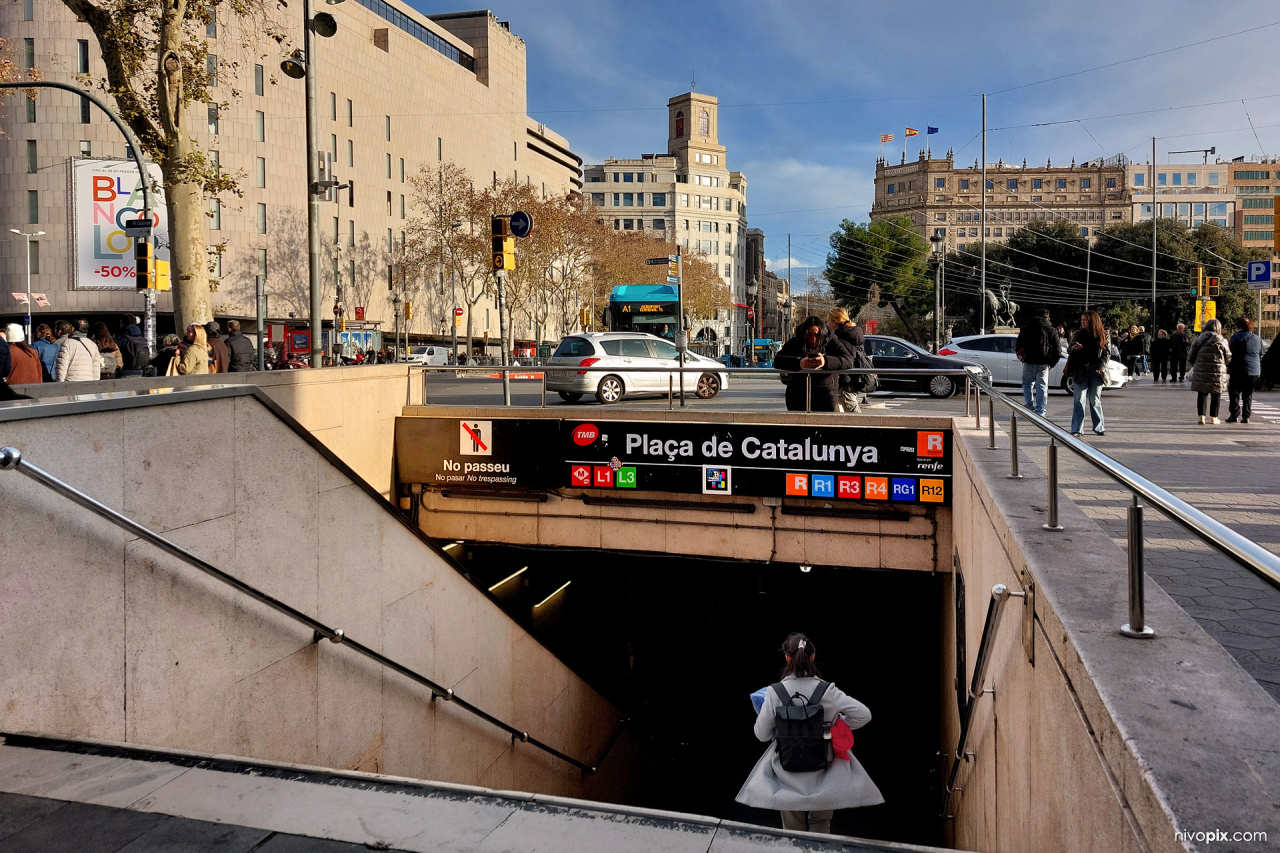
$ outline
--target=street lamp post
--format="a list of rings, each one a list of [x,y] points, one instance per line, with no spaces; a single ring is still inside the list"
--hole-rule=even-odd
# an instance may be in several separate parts
[[[936,264],[935,268],[933,342],[933,350],[936,354],[941,346],[941,340],[943,324],[942,319],[942,309],[941,290],[942,270],[945,257],[943,236],[936,232],[929,238],[933,246],[933,252]]]
[[[31,240],[35,237],[42,236],[46,233],[42,231],[32,232],[24,232],[19,229],[10,229],[11,233],[24,237],[26,241],[26,294],[27,298],[25,330],[26,340],[30,345],[32,330],[32,306],[31,283]]]
[[[749,354],[749,362],[750,366],[755,366],[754,341],[755,333],[752,318],[748,316],[747,331],[747,350]],[[749,310],[752,303],[757,303],[756,312],[758,313],[758,298],[759,287],[758,280],[754,277],[748,281],[746,287]]]
[[[395,335],[394,354],[393,358],[396,363],[400,360],[400,312],[402,301],[398,292],[393,297],[392,301],[395,318]]]

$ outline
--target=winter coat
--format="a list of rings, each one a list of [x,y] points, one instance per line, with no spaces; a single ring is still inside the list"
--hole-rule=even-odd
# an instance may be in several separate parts
[[[1229,340],[1229,346],[1231,357],[1228,367],[1229,375],[1241,378],[1260,375],[1261,369],[1262,342],[1260,337],[1253,332],[1241,330],[1236,332]]]
[[[247,372],[256,370],[256,349],[254,345],[245,335],[238,333],[232,333],[227,337],[225,342],[229,353],[229,360],[228,371],[233,372]]]
[[[1091,375],[1102,369],[1110,358],[1109,351],[1105,342],[1099,342],[1088,330],[1082,329],[1077,331],[1068,350],[1068,360],[1063,372],[1077,382],[1084,382]],[[1077,344],[1081,344],[1080,350],[1073,347]]]
[[[1056,330],[1045,321],[1039,319],[1020,329],[1015,345],[1023,364],[1055,366],[1061,358],[1061,340]]]
[[[1227,366],[1231,359],[1231,355],[1227,340],[1217,333],[1205,330],[1191,347],[1190,356],[1194,371],[1191,383],[1192,390],[1202,393],[1225,393],[1228,389],[1229,378]]]
[[[10,352],[12,363],[12,369],[7,378],[9,385],[27,384],[43,383],[43,367],[41,363],[39,353],[25,343],[10,343]]]
[[[122,369],[126,371],[143,371],[151,359],[150,353],[144,340],[140,335],[125,335],[119,345],[122,362]]]
[[[155,369],[155,375],[162,377],[168,375],[168,370],[171,363],[175,358],[180,358],[181,348],[177,346],[163,347],[150,362],[151,366]]]
[[[101,377],[101,355],[95,342],[79,332],[74,332],[60,340],[56,361],[55,377],[57,381],[98,381]]]
[[[181,352],[177,372],[182,375],[201,374],[206,374],[210,372],[208,363],[209,357],[207,348],[191,343]]]
[[[1146,335],[1140,332],[1139,334],[1129,337],[1125,342],[1122,348],[1123,355],[1126,357],[1141,357],[1146,351]]]
[[[775,724],[774,715],[781,701],[774,690],[769,689],[755,723],[754,732],[759,740],[769,742],[769,746],[754,767],[735,799],[748,806],[767,809],[815,811],[876,805],[884,802],[884,797],[853,754],[848,761],[835,759],[823,770],[793,773],[782,768],[772,741]],[[825,722],[833,722],[838,714],[851,729],[859,729],[871,720],[870,709],[831,684],[821,700]],[[801,678],[788,677],[781,681],[789,694],[799,693],[806,697],[811,696],[821,679],[814,677]]]
[[[226,345],[221,338],[212,338],[208,340],[209,348],[208,346],[211,363],[209,369],[209,373],[227,373],[230,359],[230,355]]]
[[[59,348],[57,344],[51,341],[41,339],[34,342],[33,346],[39,354],[44,374],[44,379],[48,382],[55,381],[56,373],[56,359]]]
[[[792,373],[788,379],[785,398],[788,411],[805,411],[806,384],[811,380],[810,410],[817,412],[836,412],[839,396],[838,375],[826,371],[850,369],[854,367],[854,358],[840,338],[827,334],[818,341],[818,349],[824,356],[824,369],[814,370],[801,368],[800,361],[804,357],[806,342],[802,336],[793,336],[782,348],[774,358],[774,368]]]
[[[4,339],[0,337],[0,379],[7,377],[12,369],[11,345]]]
[[[1180,332],[1176,332],[1169,337],[1170,343],[1170,354],[1173,359],[1178,360],[1186,359],[1190,348],[1191,342],[1190,336],[1184,331]]]
[[[102,366],[100,378],[104,380],[115,379],[119,374],[123,367],[123,357],[118,349],[106,349],[99,347],[100,354],[102,358]]]
[[[862,350],[865,354],[865,337],[861,330],[855,325],[842,325],[833,330],[831,334],[843,343],[848,354],[854,361],[849,368],[856,368],[860,366],[871,366],[871,360],[868,355],[866,365],[858,365],[855,350]],[[838,387],[843,390],[863,390],[862,375],[856,375],[845,374],[838,377]]]
[[[1166,361],[1170,358],[1172,343],[1168,337],[1161,338],[1157,337],[1151,344],[1151,349],[1150,353],[1153,360],[1158,363]]]

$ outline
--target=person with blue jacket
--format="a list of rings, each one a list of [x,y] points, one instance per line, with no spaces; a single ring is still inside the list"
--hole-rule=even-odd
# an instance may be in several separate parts
[[[44,382],[50,382],[54,381],[56,370],[56,358],[58,350],[58,346],[54,340],[51,328],[46,324],[39,324],[34,331],[32,345],[38,351],[44,374]]]
[[[1253,330],[1253,323],[1250,318],[1242,317],[1236,321],[1236,332],[1228,341],[1232,359],[1228,364],[1229,423],[1248,423],[1252,412],[1252,394],[1255,383],[1261,372],[1262,340]]]

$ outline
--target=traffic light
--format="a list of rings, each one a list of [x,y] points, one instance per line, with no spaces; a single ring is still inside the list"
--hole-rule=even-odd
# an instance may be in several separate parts
[[[155,263],[155,289],[158,291],[168,291],[171,289],[170,268],[170,262],[156,258]]]
[[[492,220],[492,248],[493,268],[494,272],[515,270],[515,254],[514,239],[510,235],[509,222],[505,217],[494,216]]]
[[[345,317],[340,316],[338,319],[338,332],[344,332],[347,330]]]
[[[1204,295],[1204,280],[1203,267],[1197,266],[1190,271],[1190,293],[1195,299]]]
[[[413,304],[411,301],[407,301],[403,304],[405,305],[404,309],[405,315],[404,319],[409,320],[413,319]]]
[[[155,269],[153,247],[149,240],[140,237],[135,239],[135,270],[136,274],[135,285],[138,292],[154,288],[155,284]]]
[[[1219,296],[1220,290],[1220,281],[1219,277],[1206,277],[1205,281],[1206,289],[1206,295],[1211,299]]]

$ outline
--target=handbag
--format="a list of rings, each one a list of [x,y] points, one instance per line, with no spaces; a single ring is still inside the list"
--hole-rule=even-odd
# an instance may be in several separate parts
[[[175,350],[164,375],[169,376],[175,376],[179,375],[178,367],[179,361],[179,354]]]

